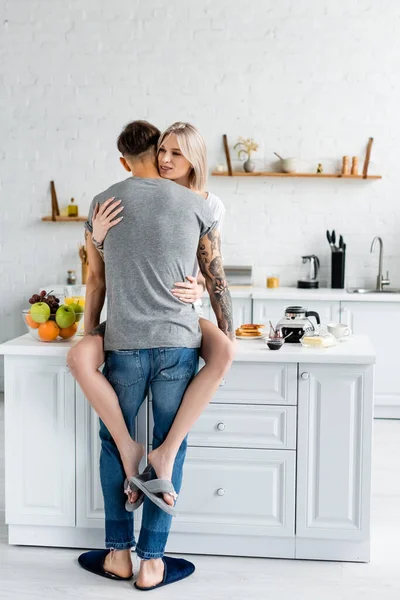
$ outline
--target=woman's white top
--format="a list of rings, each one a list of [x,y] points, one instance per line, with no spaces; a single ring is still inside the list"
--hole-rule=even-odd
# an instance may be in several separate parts
[[[207,198],[204,199],[204,201],[209,203],[209,205],[214,217],[214,219],[217,223],[217,228],[222,235],[222,228],[225,216],[226,209],[225,209],[224,205],[219,197],[209,192]],[[202,317],[202,302],[200,298],[193,305],[197,313]],[[196,258],[195,262],[192,275],[193,277],[197,277],[199,270],[199,266]]]

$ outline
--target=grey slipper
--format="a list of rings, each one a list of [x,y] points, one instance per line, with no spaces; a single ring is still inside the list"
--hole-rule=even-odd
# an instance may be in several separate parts
[[[146,482],[141,480],[139,477],[132,477],[129,482],[138,488],[155,504],[161,509],[173,517],[177,515],[176,509],[165,502],[162,496],[166,493],[171,495],[176,503],[178,497],[172,484],[171,481],[164,479],[154,479]]]
[[[129,502],[129,498],[125,504],[125,508],[128,512],[132,512],[136,510],[140,507],[144,500],[144,495],[141,489],[137,500],[133,503]],[[151,465],[148,465],[141,474],[140,474],[135,478],[141,481],[146,482],[150,480],[152,475],[152,469]],[[124,491],[127,495],[129,492],[135,492],[139,490],[138,486],[132,483],[132,477],[131,480],[125,479],[124,486]]]

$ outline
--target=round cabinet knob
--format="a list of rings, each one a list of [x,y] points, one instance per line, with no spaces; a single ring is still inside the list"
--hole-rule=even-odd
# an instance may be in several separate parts
[[[220,496],[224,496],[225,494],[225,490],[223,488],[219,488],[217,491],[217,495]]]
[[[219,385],[219,387],[225,386],[227,382],[225,379],[222,379],[222,380]]]
[[[306,380],[310,379],[309,378],[309,373],[307,372],[303,372],[301,375],[301,379]]]
[[[217,429],[220,431],[226,430],[225,429],[226,427],[224,423],[220,422],[222,423],[218,423],[217,425]]]

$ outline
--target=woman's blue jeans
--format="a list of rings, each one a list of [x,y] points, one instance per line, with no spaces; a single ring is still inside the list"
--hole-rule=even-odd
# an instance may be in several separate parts
[[[198,348],[158,348],[156,349],[111,351],[107,353],[105,367],[103,373],[116,392],[127,427],[133,438],[135,418],[150,389],[151,389],[154,423],[152,448],[160,446],[167,436],[187,387],[197,372],[198,366]],[[133,527],[133,514],[125,510],[126,496],[123,491],[125,476],[119,453],[109,432],[102,421],[100,421],[101,454],[100,459],[100,476],[104,499],[105,513],[106,548],[127,549],[136,546],[137,555],[143,559],[159,558],[163,556],[171,525],[172,518],[153,503],[146,497],[143,504],[143,513],[139,541],[135,542]],[[187,443],[186,438],[181,445],[175,461],[172,480],[175,490],[179,493],[182,481],[182,473]]]

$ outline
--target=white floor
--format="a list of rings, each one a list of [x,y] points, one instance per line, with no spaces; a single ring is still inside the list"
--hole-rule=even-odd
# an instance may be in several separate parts
[[[359,600],[400,600],[400,421],[375,421],[375,436],[373,480],[372,527],[372,562],[367,564],[334,563],[322,562],[193,556],[187,558],[194,561],[197,569],[195,575],[184,582],[153,592],[150,598],[166,600],[170,599],[205,600]],[[132,588],[132,583],[118,583],[94,576],[80,569],[75,562],[79,551],[47,548],[15,547],[7,546],[7,530],[4,523],[4,433],[3,401],[0,397],[0,599],[59,600],[72,599],[125,600],[139,593]]]

